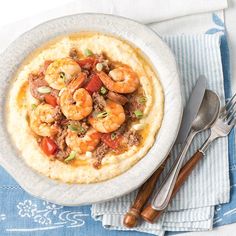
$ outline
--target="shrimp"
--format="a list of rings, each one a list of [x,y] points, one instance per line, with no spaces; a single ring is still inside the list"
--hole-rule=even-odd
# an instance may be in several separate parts
[[[135,91],[138,88],[139,84],[139,79],[135,72],[130,68],[126,66],[120,66],[110,71],[108,75],[102,71],[97,73],[99,77],[105,86],[111,91],[119,93],[131,93]]]
[[[58,111],[56,108],[51,105],[47,104],[39,104],[30,114],[30,126],[33,131],[37,134],[41,136],[47,136],[49,137],[55,135],[58,131],[58,127],[53,124],[56,120],[56,116]]]
[[[95,150],[96,147],[100,141],[100,133],[91,127],[90,128],[83,137],[79,137],[76,132],[72,131],[69,128],[66,138],[66,143],[68,146],[70,148],[75,151],[79,154],[83,154],[89,151],[91,152]]]
[[[76,90],[81,87],[85,80],[86,80],[87,76],[85,73],[82,72],[78,74],[78,76],[70,81],[67,87],[72,93]]]
[[[63,59],[58,59],[51,63],[48,67],[45,73],[45,79],[49,85],[51,87],[55,89],[60,90],[65,87],[66,87],[66,84],[74,78],[76,78],[79,73],[81,72],[81,68],[80,67],[73,59],[69,58],[61,58]]]
[[[74,93],[73,93],[71,89],[67,88],[62,93],[60,97],[60,104],[62,112],[68,119],[75,120],[80,120],[84,118],[89,115],[92,111],[93,107],[93,104],[91,96],[88,92],[88,91],[83,88],[76,89]]]
[[[104,108],[104,111],[97,114],[94,112],[95,113],[91,116],[88,119],[92,127],[98,131],[104,133],[109,133],[114,131],[118,129],[125,120],[125,113],[123,108],[122,105],[119,104],[112,101],[108,99],[107,101],[106,99],[106,104]]]

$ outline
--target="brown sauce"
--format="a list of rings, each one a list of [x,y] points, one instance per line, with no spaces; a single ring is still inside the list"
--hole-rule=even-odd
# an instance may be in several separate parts
[[[17,96],[17,104],[19,108],[23,108],[26,104],[26,95],[29,85],[28,81],[26,81],[22,86],[20,89],[20,90]]]

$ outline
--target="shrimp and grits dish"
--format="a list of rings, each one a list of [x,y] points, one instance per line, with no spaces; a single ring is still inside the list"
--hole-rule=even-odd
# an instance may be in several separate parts
[[[151,65],[138,48],[119,38],[109,35],[93,32],[84,32],[61,36],[47,43],[30,54],[20,67],[13,80],[8,94],[7,107],[7,128],[13,142],[19,152],[22,159],[35,170],[48,177],[67,183],[92,183],[107,180],[123,173],[144,157],[154,143],[163,118],[164,98],[162,87]]]

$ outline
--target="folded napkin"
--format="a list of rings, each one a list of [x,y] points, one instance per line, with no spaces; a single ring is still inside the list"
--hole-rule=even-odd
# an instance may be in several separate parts
[[[162,216],[156,223],[152,225],[143,222],[136,230],[158,234],[165,230],[172,231],[184,231],[189,230],[193,231],[208,230],[212,228],[214,212],[214,205],[227,202],[229,201],[229,192],[230,188],[229,184],[228,167],[228,145],[227,138],[221,138],[214,142],[204,158],[193,171],[191,175],[169,206],[167,213]],[[220,35],[216,35],[174,36],[163,37],[174,53],[180,69],[180,73],[183,80],[184,101],[185,103],[190,94],[198,76],[203,73],[207,78],[207,87],[216,92],[220,97],[223,105],[224,97],[224,89],[222,69],[220,49]],[[92,205],[92,216],[97,220],[101,220],[104,227],[111,229],[118,229],[122,230],[126,229],[122,225],[122,219],[125,212],[127,211],[135,196],[135,192],[122,197],[108,202],[96,204]],[[207,131],[196,137],[187,155],[188,159],[198,149],[207,137]],[[176,156],[179,151],[179,147],[175,147],[171,156]],[[173,157],[167,164],[166,172],[173,162]],[[167,174],[163,173],[161,180]]]

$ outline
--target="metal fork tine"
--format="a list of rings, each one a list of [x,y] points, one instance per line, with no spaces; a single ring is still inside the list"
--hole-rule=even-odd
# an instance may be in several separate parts
[[[217,138],[227,136],[231,130],[235,127],[236,123],[236,94],[234,94],[232,98],[227,102],[225,106],[221,108],[220,114],[217,119],[213,126],[211,128],[212,134]]]
[[[236,93],[235,93],[232,98],[228,101],[227,102],[225,106],[223,108],[220,115],[220,118],[225,119],[226,119],[228,115],[234,107],[236,105],[236,101],[235,100],[233,104],[232,102],[236,96]]]
[[[225,119],[227,115],[226,104],[222,109],[221,107],[221,111],[219,117],[220,118]]]
[[[227,115],[227,111],[225,107],[223,107],[219,117],[222,119],[226,119]]]
[[[229,105],[232,99],[231,97],[231,99],[227,101],[224,107],[222,107],[220,112],[219,117],[223,119],[226,117],[226,109]]]
[[[227,109],[230,104],[234,99],[236,96],[236,92],[231,98],[231,99],[226,102],[225,108]]]
[[[226,108],[227,112],[231,110],[232,110],[232,109],[235,105],[236,101],[233,102],[232,101],[228,108]]]
[[[231,104],[231,106],[227,109],[226,114],[227,112],[227,115],[233,111],[234,111],[234,108],[236,104],[236,100],[235,102]]]
[[[232,122],[235,118],[236,111],[232,112],[234,113],[231,113],[227,119],[227,123],[229,124],[233,123]]]

